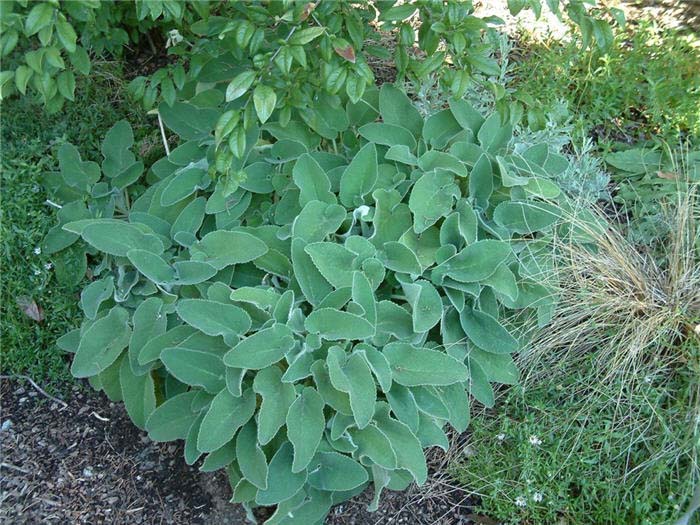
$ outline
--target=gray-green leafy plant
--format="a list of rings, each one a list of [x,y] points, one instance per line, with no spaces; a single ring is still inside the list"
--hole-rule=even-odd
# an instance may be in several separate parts
[[[264,126],[261,141],[250,140],[234,168],[236,178],[217,177],[214,163],[221,130],[211,133],[220,113],[206,92],[162,115],[167,126],[181,136],[181,144],[147,171],[131,151],[134,141],[128,123],[119,121],[104,138],[102,163],[83,160],[72,145],[59,148],[60,171],[47,176],[55,198],[65,203],[43,246],[48,253],[76,252],[81,265],[73,273],[84,274],[87,255],[95,262],[92,282],[82,290],[80,302],[86,317],[81,327],[60,338],[59,347],[73,354],[71,372],[124,403],[132,421],[155,441],[185,440],[185,458],[190,465],[203,457],[202,470],[226,469],[233,488],[233,502],[277,507],[268,524],[320,524],[331,506],[374,484],[374,510],[383,489],[396,490],[427,481],[426,447],[448,448],[447,425],[462,433],[469,424],[471,397],[488,406],[495,402],[492,382],[516,383],[519,375],[511,355],[520,348],[517,325],[508,321],[511,313],[528,312],[545,324],[552,306],[548,290],[536,279],[546,261],[547,232],[557,225],[559,189],[548,179],[567,168],[567,160],[538,145],[516,154],[509,146],[513,129],[495,113],[485,118],[466,102],[452,98],[448,107],[424,119],[405,94],[390,84],[380,89],[368,89],[361,100],[330,109],[345,130],[334,152],[320,150],[321,138],[299,120]]]

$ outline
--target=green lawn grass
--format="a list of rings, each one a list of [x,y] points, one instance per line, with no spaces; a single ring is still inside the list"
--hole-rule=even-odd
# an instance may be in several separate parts
[[[84,159],[101,161],[99,145],[106,130],[119,120],[126,117],[134,126],[137,140],[143,145],[159,143],[152,116],[147,118],[142,110],[125,99],[126,85],[121,79],[121,70],[113,63],[98,63],[89,77],[81,80],[77,86],[75,102],[66,104],[63,111],[55,115],[46,115],[41,106],[23,98],[2,101],[2,170],[0,238],[2,252],[0,317],[2,325],[0,346],[2,353],[2,374],[25,374],[54,391],[64,388],[69,375],[66,359],[56,347],[56,339],[79,323],[81,317],[78,305],[80,288],[68,289],[59,287],[47,256],[36,252],[45,234],[55,223],[55,210],[45,202],[46,193],[40,184],[42,172],[56,169],[55,150],[63,142],[73,142],[79,149]],[[39,323],[26,316],[17,304],[17,298],[31,297],[43,309],[44,321]]]
[[[594,383],[582,368],[577,377],[575,369],[560,383],[543,382],[531,388],[513,387],[506,392],[494,411],[473,415],[467,448],[450,467],[450,473],[461,485],[480,496],[476,511],[507,525],[564,523],[574,525],[649,525],[670,524],[686,510],[692,496],[697,466],[697,435],[693,435],[687,409],[698,385],[689,377],[680,376],[668,381],[661,373],[633,385],[623,376],[604,387]],[[592,390],[600,389],[601,396],[590,398],[581,384],[588,384]],[[615,404],[605,398],[605,394],[619,396]],[[584,364],[596,367],[593,357]],[[595,399],[595,406],[591,406],[590,399]]]

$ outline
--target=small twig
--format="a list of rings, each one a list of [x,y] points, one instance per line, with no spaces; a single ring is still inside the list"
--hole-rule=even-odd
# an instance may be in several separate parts
[[[51,506],[59,506],[62,504],[59,502],[51,500],[41,497],[35,497],[35,500],[37,500]]]
[[[48,199],[46,199],[45,202],[46,204],[55,208],[60,209],[62,208],[62,205],[60,205]]]
[[[68,404],[61,400],[57,398],[50,395],[45,391],[36,383],[29,377],[25,375],[0,375],[0,379],[16,379],[18,378],[27,380],[32,386],[35,389],[44,396],[49,399],[63,406],[63,408],[67,408]]]
[[[101,421],[106,422],[110,421],[109,418],[106,418],[98,414],[98,413],[94,411],[90,414],[92,415],[97,419]]]
[[[1,464],[0,462],[0,467],[5,468],[6,468],[20,472],[25,474],[29,474],[29,471],[8,463],[2,462]]]
[[[166,155],[170,156],[170,151],[163,123],[159,111],[157,114],[159,126],[160,127],[161,135],[166,153]]]

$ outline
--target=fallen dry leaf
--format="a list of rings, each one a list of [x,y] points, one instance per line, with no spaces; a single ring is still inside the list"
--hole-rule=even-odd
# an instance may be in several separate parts
[[[44,313],[42,308],[35,302],[33,298],[26,296],[19,296],[16,300],[17,304],[27,317],[37,322],[42,322],[44,319]]]
[[[677,176],[677,174],[672,172],[668,172],[658,171],[657,174],[658,177],[661,178],[668,180],[676,180]]]

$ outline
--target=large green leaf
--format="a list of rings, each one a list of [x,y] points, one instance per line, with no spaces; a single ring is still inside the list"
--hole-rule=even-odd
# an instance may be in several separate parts
[[[196,329],[187,325],[176,325],[163,334],[155,336],[145,343],[138,356],[138,364],[144,365],[159,358],[162,351],[166,348],[177,346],[194,334],[197,333]]]
[[[253,95],[254,107],[261,123],[265,123],[269,118],[276,106],[277,98],[275,91],[271,87],[260,84],[255,88]]]
[[[452,209],[455,200],[461,196],[460,189],[454,181],[454,175],[448,172],[440,170],[424,173],[414,185],[409,200],[409,206],[413,214],[413,226],[415,233],[421,233],[434,224],[442,217],[447,215]]]
[[[294,182],[300,190],[299,202],[302,207],[311,201],[315,200],[332,204],[336,204],[336,197],[330,190],[330,182],[324,170],[314,158],[308,154],[304,154],[299,157],[294,166],[292,174]]]
[[[550,228],[559,220],[561,212],[554,206],[539,202],[503,202],[496,207],[494,211],[494,220],[500,225],[511,231],[521,234],[530,234],[537,231],[544,231]]]
[[[292,466],[292,472],[297,473],[302,471],[306,468],[316,452],[322,437],[325,426],[325,418],[323,412],[325,403],[316,390],[310,387],[305,387],[290,407],[286,418],[287,436],[294,449],[294,458]]]
[[[377,152],[374,143],[368,143],[358,152],[343,173],[340,182],[340,190],[339,197],[344,206],[351,209],[364,204],[364,196],[370,193],[373,189],[377,180],[378,175]]]
[[[104,174],[109,177],[115,177],[134,164],[136,160],[134,155],[130,150],[134,143],[134,139],[132,129],[127,120],[121,120],[114,125],[106,134],[102,143],[101,150],[104,157],[102,164],[102,169]]]
[[[265,368],[281,360],[284,356],[294,345],[294,340],[291,330],[285,325],[277,323],[270,327],[259,331],[241,341],[224,356],[224,363],[230,367],[258,370]]]
[[[85,332],[82,336],[71,367],[71,372],[74,377],[81,378],[92,376],[106,369],[118,358],[123,349],[127,347],[131,334],[131,329],[129,325],[130,316],[127,310],[119,306],[114,306],[107,315],[94,322]]]
[[[200,386],[212,394],[216,394],[225,387],[225,375],[226,369],[220,356],[214,353],[182,346],[165,349],[161,354],[160,358],[170,374],[183,383],[193,386]]]
[[[200,167],[194,166],[189,166],[179,171],[165,186],[161,194],[160,201],[161,206],[168,207],[182,201],[200,189],[204,189],[209,185],[211,181],[206,170]]]
[[[307,473],[306,469],[295,474],[292,470],[294,455],[291,443],[285,442],[279,448],[271,460],[268,468],[267,489],[258,491],[257,495],[255,500],[257,504],[266,506],[275,505],[292,497],[303,487],[307,480]]]
[[[341,206],[313,200],[308,202],[294,220],[292,226],[292,236],[301,239],[306,242],[311,243],[321,241],[328,235],[336,232],[346,218],[346,210]]]
[[[349,432],[353,442],[358,447],[356,455],[361,461],[366,457],[373,463],[387,469],[395,469],[397,466],[397,459],[389,438],[380,430],[375,425],[371,424],[362,429],[353,429]]]
[[[435,268],[433,275],[433,280],[446,276],[463,283],[477,282],[486,279],[494,273],[499,265],[504,263],[511,254],[510,245],[506,242],[494,240],[482,240],[467,246],[461,251]]]
[[[484,119],[480,113],[470,104],[464,100],[453,98],[449,100],[450,110],[457,121],[464,129],[472,132],[475,137],[484,122]]]
[[[418,160],[418,164],[419,168],[426,172],[434,170],[443,170],[454,174],[460,177],[467,177],[467,170],[464,164],[456,157],[448,153],[435,150],[431,150],[424,153]]]
[[[519,343],[506,329],[497,319],[485,312],[469,308],[465,308],[460,314],[460,322],[468,338],[478,347],[485,351],[497,354],[504,354],[516,352],[519,348]]]
[[[334,452],[319,452],[312,461],[308,481],[311,486],[320,490],[329,491],[348,491],[360,486],[367,482],[369,478],[367,471],[362,465],[345,455]]]
[[[236,457],[238,465],[244,477],[252,484],[263,490],[267,488],[267,484],[268,468],[266,456],[258,444],[256,425],[252,419],[240,430],[236,439]]]
[[[408,247],[404,244],[397,242],[388,242],[383,245],[383,254],[381,258],[384,265],[389,269],[393,271],[418,275],[422,273],[422,268],[415,253]]]
[[[203,299],[183,299],[178,302],[176,307],[178,315],[188,324],[208,335],[214,336],[219,335],[227,336],[244,334],[251,328],[251,318],[244,310],[237,306]]]
[[[327,360],[329,374],[332,385],[341,392],[346,392],[349,396],[352,413],[358,428],[365,428],[370,421],[374,413],[376,398],[376,388],[371,371],[365,359],[360,354],[354,353],[347,357],[345,353],[340,347],[334,346],[329,350]]]
[[[96,280],[85,287],[81,293],[80,300],[80,305],[85,315],[89,319],[95,319],[101,304],[111,298],[114,292],[114,279],[111,275],[102,279]]]
[[[404,127],[397,125],[386,123],[368,123],[359,128],[360,135],[369,141],[378,144],[388,146],[405,145],[411,150],[416,149],[416,140],[413,134]]]
[[[26,17],[24,31],[28,37],[37,33],[51,23],[54,17],[55,7],[51,4],[47,2],[42,2],[34,5]]]
[[[226,389],[222,389],[212,401],[207,413],[202,421],[197,441],[197,448],[203,452],[211,452],[218,449],[230,441],[234,436],[238,429],[247,423],[253,415],[256,407],[256,398],[252,389],[247,389],[240,398],[234,396]]]
[[[420,442],[413,432],[404,424],[390,417],[386,406],[377,411],[376,420],[377,426],[387,437],[390,441],[397,458],[397,467],[408,470],[419,485],[421,485],[427,480],[427,466]]]
[[[384,83],[381,88],[379,95],[379,109],[383,122],[403,127],[407,129],[416,137],[420,137],[423,126],[423,119],[420,113],[405,93],[395,86],[389,83]]]
[[[139,375],[133,373],[128,359],[123,359],[121,363],[119,375],[123,401],[128,414],[133,423],[140,429],[145,429],[146,422],[149,417],[156,407],[156,401],[155,384],[150,373]]]
[[[376,301],[372,287],[366,276],[361,272],[354,272],[352,287],[352,298],[355,304],[359,305],[364,311],[364,315],[363,317],[373,325],[376,325],[377,319],[377,312]]]
[[[62,144],[58,150],[58,158],[61,175],[67,185],[82,192],[88,192],[90,187],[98,181],[101,175],[99,165],[93,162],[87,161],[82,161],[80,154],[77,148],[71,144]]]
[[[180,102],[176,102],[171,105],[164,103],[160,104],[158,111],[166,126],[176,133],[182,138],[186,140],[202,139],[208,137],[214,129],[220,114],[219,109],[209,108],[201,108],[189,103]]]
[[[186,438],[189,430],[197,416],[191,409],[192,402],[198,392],[194,391],[189,391],[175,396],[167,400],[157,408],[146,421],[146,429],[151,440],[158,442],[170,441]]]
[[[412,283],[404,283],[403,288],[408,301],[412,305],[413,315],[413,330],[419,333],[428,331],[440,321],[443,311],[443,305],[441,297],[433,285],[427,281],[420,279]]]
[[[330,283],[321,274],[305,249],[307,245],[302,239],[293,239],[291,252],[294,275],[307,301],[313,305],[318,305],[333,289]]]
[[[446,354],[439,351],[416,347],[406,343],[394,342],[385,346],[383,352],[390,364],[393,372],[393,381],[405,386],[436,385],[447,385],[465,381],[469,378],[467,368],[460,362]]]
[[[353,280],[353,265],[357,255],[339,244],[328,242],[319,242],[309,244],[305,248],[305,252],[310,256],[313,263],[326,280],[336,288],[351,287]]]
[[[248,233],[222,230],[218,230],[209,233],[191,248],[193,261],[205,262],[218,269],[222,269],[229,265],[249,262],[265,254],[268,250],[267,245],[259,239]]]
[[[285,425],[287,415],[289,408],[296,398],[295,390],[293,384],[281,382],[282,373],[279,367],[271,366],[260,371],[256,374],[253,385],[253,390],[263,398],[258,413],[258,440],[261,445],[265,445],[271,441],[281,427]]]
[[[131,371],[138,376],[146,374],[152,368],[150,363],[140,364],[139,357],[143,349],[148,343],[166,332],[167,324],[167,317],[165,313],[165,306],[162,300],[156,297],[150,297],[139,304],[134,313],[132,319],[132,323],[133,331],[130,339],[128,352]]]
[[[325,339],[330,340],[340,340],[365,339],[374,335],[375,331],[374,326],[365,319],[357,315],[331,308],[320,308],[312,312],[307,318],[305,322],[305,327],[309,332],[319,334]]]
[[[145,233],[139,228],[123,221],[115,220],[101,220],[88,222],[81,231],[83,239],[100,251],[117,256],[126,256],[130,249],[143,249],[158,254],[163,252],[163,244],[155,234]]]
[[[161,285],[171,283],[175,278],[175,271],[162,257],[147,250],[139,249],[132,249],[127,252],[127,256],[129,260],[134,266],[141,273],[151,282]]]

